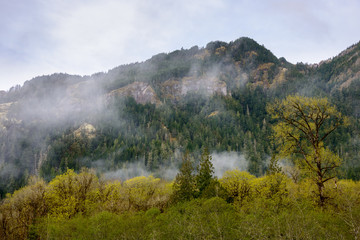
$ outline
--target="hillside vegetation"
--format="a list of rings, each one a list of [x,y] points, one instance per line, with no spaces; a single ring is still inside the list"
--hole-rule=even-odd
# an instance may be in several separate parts
[[[75,76],[61,73],[37,77],[0,95],[0,198],[26,185],[30,176],[35,175],[49,181],[71,169],[78,173],[82,167],[97,169],[97,173],[106,175],[135,166],[138,171],[170,180],[176,175],[164,173],[164,169],[179,169],[184,154],[188,152],[189,158],[198,163],[203,147],[208,147],[210,153],[236,153],[243,157],[248,172],[257,177],[263,176],[268,169],[270,160],[276,152],[276,147],[270,139],[272,132],[271,128],[278,120],[272,119],[266,111],[266,105],[294,94],[312,97],[326,97],[343,115],[348,116],[349,124],[340,127],[325,140],[326,146],[343,160],[336,178],[360,180],[359,127],[359,43],[352,46],[334,58],[315,65],[288,63],[285,58],[277,58],[267,49],[250,38],[241,38],[229,43],[215,41],[202,48],[194,47],[156,55],[146,61],[117,67],[105,73],[97,73],[90,76]]]
[[[331,143],[326,141],[335,131],[348,124],[349,119],[341,114],[326,98],[303,97],[296,95],[267,105],[266,109],[273,120],[271,135],[275,149],[265,174],[257,177],[248,172],[237,169],[227,170],[219,179],[214,175],[215,169],[208,148],[203,148],[201,155],[194,161],[188,150],[183,156],[180,169],[172,182],[152,176],[141,176],[124,180],[107,180],[97,175],[95,171],[84,168],[78,173],[68,168],[65,173],[57,176],[48,183],[37,177],[30,178],[27,186],[7,195],[0,205],[0,237],[6,239],[178,239],[348,239],[358,239],[360,234],[360,183],[352,180],[338,180],[337,175],[343,159],[328,147]],[[93,128],[85,124],[81,130],[82,137],[92,139]]]
[[[218,183],[216,188],[209,188],[205,191],[195,190],[201,196],[182,201],[174,201],[175,190],[174,183],[151,177],[138,177],[122,181],[102,181],[92,171],[84,170],[77,174],[70,170],[47,183],[42,180],[34,179],[26,186],[5,199],[0,207],[0,238],[5,239],[203,239],[358,239],[360,231],[360,183],[350,180],[330,181],[326,183],[327,195],[332,197],[320,208],[313,193],[317,189],[310,180],[304,179],[296,183],[281,173],[274,173],[259,177],[235,169],[226,172],[222,178],[211,180]]]

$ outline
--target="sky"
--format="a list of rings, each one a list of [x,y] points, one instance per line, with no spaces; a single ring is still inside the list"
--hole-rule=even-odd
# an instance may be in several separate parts
[[[56,73],[65,73],[81,75],[89,75],[99,72],[105,72],[119,65],[144,61],[159,53],[167,53],[182,48],[187,49],[195,46],[204,47],[208,42],[218,40],[228,42],[233,41],[240,37],[250,37],[270,50],[278,57],[284,57],[291,62],[316,63],[335,56],[348,47],[360,41],[360,0],[183,0],[179,1],[169,0],[146,1],[142,0],[0,0],[0,90],[7,90],[11,87],[38,76]]]

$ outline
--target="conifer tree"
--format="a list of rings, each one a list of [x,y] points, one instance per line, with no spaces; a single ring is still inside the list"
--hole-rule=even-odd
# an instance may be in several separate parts
[[[173,193],[172,198],[174,202],[191,200],[194,196],[195,190],[195,180],[193,163],[191,161],[188,155],[188,153],[186,153],[183,157],[183,161],[181,166],[180,171],[176,176],[175,181],[173,187]]]
[[[211,163],[212,158],[207,148],[205,148],[201,156],[200,164],[199,164],[198,168],[198,172],[196,176],[196,186],[198,191],[198,195],[201,196],[206,190],[209,186],[212,186],[215,179],[213,175],[214,175],[214,168],[212,162]]]

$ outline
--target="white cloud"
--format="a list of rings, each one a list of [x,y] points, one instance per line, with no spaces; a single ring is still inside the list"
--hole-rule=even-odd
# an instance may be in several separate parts
[[[219,153],[215,152],[211,154],[212,158],[212,162],[214,167],[215,172],[213,173],[219,178],[221,178],[226,171],[237,169],[241,171],[247,171],[248,167],[248,162],[243,155],[237,152],[221,152]]]

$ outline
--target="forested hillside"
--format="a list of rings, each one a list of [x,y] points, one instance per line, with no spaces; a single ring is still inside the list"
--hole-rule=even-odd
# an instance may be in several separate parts
[[[173,179],[180,166],[182,157],[186,152],[194,162],[198,162],[202,151],[206,146],[210,153],[218,157],[217,162],[226,161],[236,155],[235,166],[258,177],[263,176],[269,167],[269,163],[276,150],[270,138],[272,132],[271,127],[277,120],[271,119],[266,110],[266,105],[292,94],[307,96],[326,97],[344,115],[349,117],[350,124],[340,127],[326,139],[326,145],[344,160],[336,177],[360,180],[359,137],[359,124],[360,44],[353,45],[336,57],[315,65],[299,63],[295,65],[273,55],[270,50],[248,38],[241,38],[229,43],[217,41],[200,48],[196,46],[167,53],[161,53],[144,62],[120,66],[103,73],[97,73],[91,76],[76,76],[64,74],[37,77],[6,92],[1,93],[0,116],[0,189],[1,197],[25,185],[32,174],[48,181],[70,169],[78,171],[83,167],[94,168],[99,173],[111,178],[119,178],[123,180],[139,175],[153,175],[160,178]]]
[[[209,155],[204,151],[199,166],[199,171],[195,174],[193,162],[185,157],[181,169],[174,182],[169,182],[159,178],[150,177],[137,177],[122,181],[106,181],[96,176],[95,172],[84,169],[76,175],[73,170],[69,170],[48,183],[41,179],[32,178],[28,185],[5,198],[0,206],[0,238],[5,239],[180,239],[355,239],[359,238],[360,217],[359,198],[360,184],[351,180],[327,181],[325,185],[328,198],[325,205],[319,206],[314,195],[317,190],[312,180],[306,178],[296,182],[279,171],[279,168],[273,165],[265,176],[258,177],[236,169],[225,172],[222,178],[218,179],[213,176],[213,169]]]
[[[248,38],[241,38],[229,43],[215,41],[202,48],[196,47],[159,54],[144,62],[120,66],[106,72],[87,76],[77,76],[60,73],[35,78],[0,94],[0,239],[358,239],[360,235],[360,153],[360,91],[360,43],[353,45],[335,57],[317,64],[290,63],[273,55],[269,50]]]

